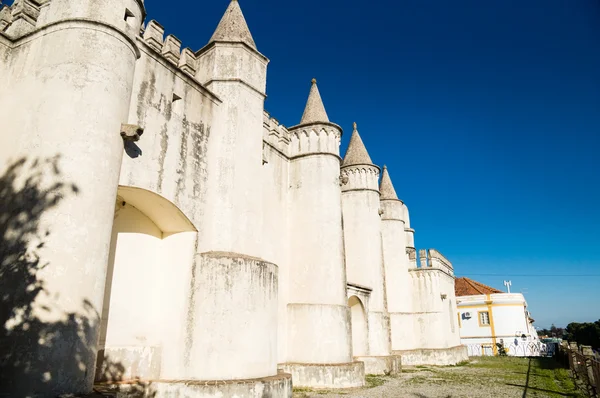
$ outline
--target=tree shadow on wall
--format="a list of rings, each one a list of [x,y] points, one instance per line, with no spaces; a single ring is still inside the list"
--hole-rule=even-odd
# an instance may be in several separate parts
[[[59,167],[59,156],[51,158],[28,160],[24,158],[13,162],[0,177],[0,397],[53,397],[68,393],[87,393],[93,381],[95,370],[89,358],[95,358],[97,351],[97,332],[100,319],[98,312],[89,302],[83,302],[79,313],[70,313],[60,309],[42,305],[41,302],[53,302],[57,295],[51,296],[40,272],[51,265],[44,260],[41,253],[52,232],[42,226],[42,216],[48,211],[56,208],[65,197],[77,194],[79,190],[75,185],[64,182]],[[106,369],[105,379],[119,380],[124,371],[123,366],[112,362]],[[49,322],[43,319],[58,319]]]

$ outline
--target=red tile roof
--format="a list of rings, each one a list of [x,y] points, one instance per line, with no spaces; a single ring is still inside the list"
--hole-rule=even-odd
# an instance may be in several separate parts
[[[456,296],[464,296],[477,295],[488,294],[503,293],[502,291],[495,289],[491,287],[465,277],[455,279],[455,292]]]

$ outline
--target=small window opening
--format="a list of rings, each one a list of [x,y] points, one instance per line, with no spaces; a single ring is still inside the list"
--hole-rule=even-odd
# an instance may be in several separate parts
[[[181,100],[181,97],[176,94],[173,94],[173,97],[172,102],[177,102],[175,101]]]
[[[130,18],[134,18],[136,16],[128,9],[126,9],[125,12],[124,19],[126,22],[130,22],[129,20]]]
[[[487,312],[479,312],[479,316],[480,326],[488,326],[490,325],[490,321],[489,312],[485,311]]]

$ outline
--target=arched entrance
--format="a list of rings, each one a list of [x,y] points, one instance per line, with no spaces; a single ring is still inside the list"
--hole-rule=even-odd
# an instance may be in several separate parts
[[[367,318],[364,306],[360,299],[356,296],[351,296],[348,301],[348,305],[351,311],[353,356],[368,356],[368,339]]]
[[[109,380],[154,379],[164,376],[163,368],[177,368],[183,355],[186,309],[196,237],[196,229],[184,214],[172,203],[159,195],[146,190],[130,187],[119,187],[115,210],[101,324],[98,361],[96,380]]]

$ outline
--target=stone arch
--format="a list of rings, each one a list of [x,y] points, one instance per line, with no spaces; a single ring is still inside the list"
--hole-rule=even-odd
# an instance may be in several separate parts
[[[348,300],[348,306],[350,307],[351,315],[352,334],[353,356],[368,356],[368,331],[367,316],[364,304],[362,302],[357,296],[351,296]]]
[[[160,195],[144,189],[120,186],[117,194],[101,321],[98,362],[96,380],[125,379],[159,379],[163,367],[172,366],[184,348],[183,336],[176,332],[185,326],[186,292],[190,287],[189,279],[193,262],[197,231],[193,224],[177,206]]]

